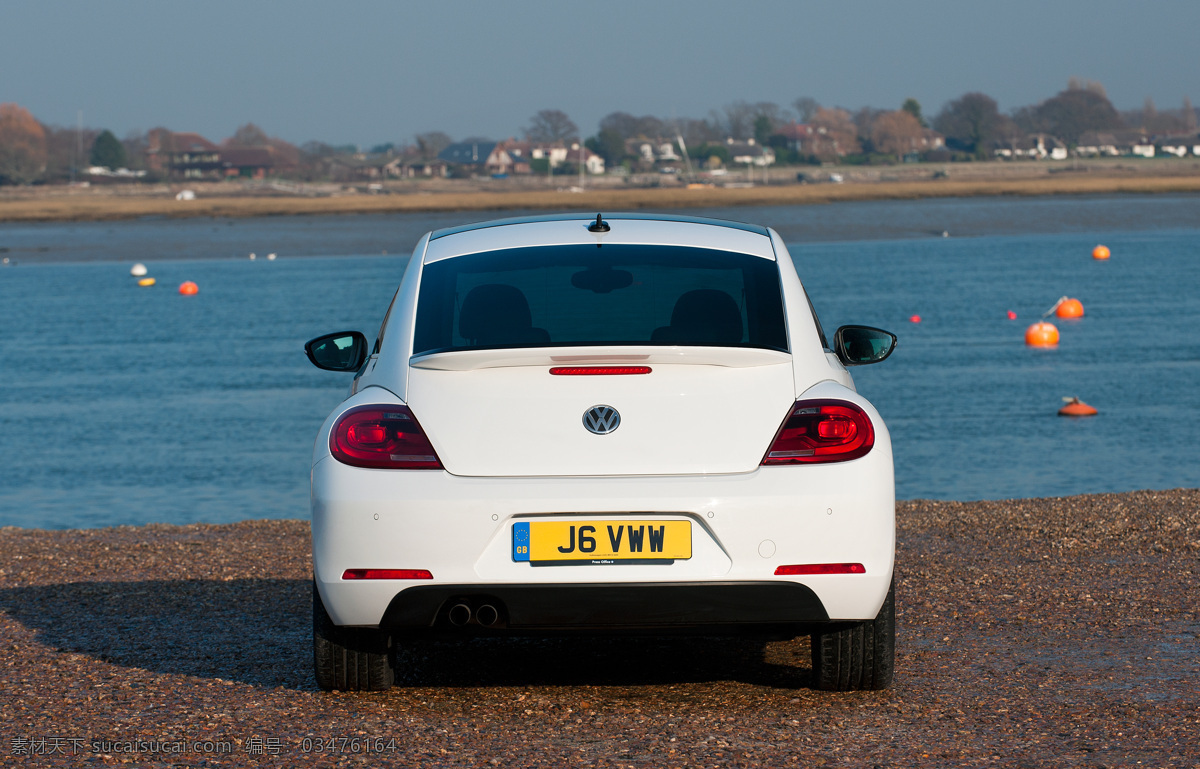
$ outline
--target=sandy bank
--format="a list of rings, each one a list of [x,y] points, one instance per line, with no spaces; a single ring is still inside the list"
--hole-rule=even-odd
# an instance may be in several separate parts
[[[487,183],[447,182],[427,187],[392,186],[379,194],[362,194],[350,187],[334,193],[290,194],[255,187],[244,193],[230,185],[212,184],[199,190],[197,200],[175,201],[176,186],[146,193],[134,188],[118,190],[79,190],[49,189],[11,191],[0,199],[0,222],[133,219],[143,217],[236,217],[450,211],[554,210],[604,211],[778,205],[808,205],[850,201],[919,199],[937,197],[1200,193],[1200,173],[1139,175],[1103,168],[1085,173],[1062,173],[1031,176],[980,173],[976,168],[958,178],[909,178],[877,173],[862,180],[840,184],[774,184],[743,187],[590,187],[583,189],[542,189]],[[1176,170],[1191,170],[1190,164]]]
[[[1134,766],[1193,766],[1200,762],[1200,619],[1195,593],[1200,552],[1200,490],[1177,490],[984,503],[903,502],[898,505],[898,663],[895,689],[883,693],[832,695],[809,690],[807,643],[686,639],[481,640],[406,649],[401,655],[402,684],[383,696],[317,693],[310,675],[308,524],[297,521],[255,521],[226,526],[156,526],[77,531],[0,530],[0,724],[6,737],[0,751],[17,762],[51,763],[17,752],[38,741],[104,764],[132,760],[143,766],[270,765],[533,766]],[[229,745],[230,754],[152,755],[151,744]],[[91,752],[98,741],[140,741],[133,753]]]

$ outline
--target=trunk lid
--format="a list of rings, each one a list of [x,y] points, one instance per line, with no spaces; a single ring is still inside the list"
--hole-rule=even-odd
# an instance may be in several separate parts
[[[455,351],[414,357],[409,364],[408,403],[449,473],[464,476],[558,476],[679,475],[751,472],[757,467],[795,398],[791,357],[787,353],[760,349],[705,347],[622,347],[618,348],[556,348]],[[549,373],[552,366],[648,365],[651,373],[627,375],[560,376]],[[584,415],[596,406],[608,406],[619,412],[619,425],[608,434],[596,434],[585,428]]]

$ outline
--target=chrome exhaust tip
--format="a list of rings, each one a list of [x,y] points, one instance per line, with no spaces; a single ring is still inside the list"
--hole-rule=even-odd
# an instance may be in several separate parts
[[[470,607],[464,603],[458,603],[451,607],[448,613],[448,618],[451,624],[457,627],[465,626],[471,620],[472,612]]]
[[[483,626],[492,626],[499,620],[499,613],[495,606],[488,604],[484,604],[478,608],[475,614],[477,622]]]

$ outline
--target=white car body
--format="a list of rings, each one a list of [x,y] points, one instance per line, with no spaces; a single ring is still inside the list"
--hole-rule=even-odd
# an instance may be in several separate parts
[[[312,464],[312,532],[315,587],[330,621],[339,628],[376,629],[398,639],[409,633],[595,631],[615,630],[808,632],[824,623],[873,621],[890,593],[895,545],[893,463],[889,433],[876,409],[857,392],[843,362],[827,347],[784,242],[770,229],[681,217],[611,215],[600,233],[582,216],[559,216],[491,223],[431,233],[418,242],[373,350],[358,369],[351,395],[328,416],[317,437]],[[415,348],[422,287],[432,266],[491,252],[598,246],[652,246],[754,257],[777,270],[786,334],[786,350],[751,345],[641,344],[536,345],[430,351]],[[513,536],[524,537],[530,522],[562,522],[575,545],[575,523],[596,523],[603,534],[676,520],[690,531],[690,557],[651,562],[583,558],[566,564],[517,560]],[[409,408],[435,452],[441,469],[380,469],[347,465],[331,452],[331,434],[348,411],[365,406]],[[851,404],[867,417],[875,437],[864,456],[825,463],[764,466],[763,460],[795,403],[815,401]],[[593,434],[582,424],[586,411],[603,404],[619,411],[620,425],[608,434]],[[630,366],[650,368],[646,375],[549,376],[550,368]],[[855,564],[857,573],[776,574],[781,567]],[[421,579],[346,579],[354,572],[378,574],[420,573]]]

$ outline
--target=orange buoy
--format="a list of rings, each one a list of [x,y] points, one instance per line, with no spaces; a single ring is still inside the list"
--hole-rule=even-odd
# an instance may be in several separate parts
[[[1092,416],[1098,413],[1097,409],[1087,404],[1080,401],[1078,397],[1066,398],[1062,398],[1068,404],[1059,409],[1058,415],[1063,416]]]
[[[1057,307],[1055,313],[1059,318],[1078,318],[1084,316],[1084,308],[1079,300],[1072,298],[1067,298],[1060,302]]]
[[[1106,260],[1110,258],[1110,249],[1103,245],[1097,245],[1092,252],[1093,259],[1098,260]]]
[[[191,281],[186,281],[180,285],[178,290],[181,295],[189,296],[197,294],[199,289],[196,283]]]
[[[1028,327],[1025,333],[1025,342],[1027,346],[1042,347],[1057,346],[1059,339],[1059,333],[1057,329],[1053,324],[1044,321],[1040,321]]]
[[[137,285],[141,287],[147,287],[154,286],[156,282],[156,279],[152,277],[145,277],[137,280]]]
[[[914,315],[909,318],[909,322],[915,323],[919,323],[923,320],[920,315]]]

